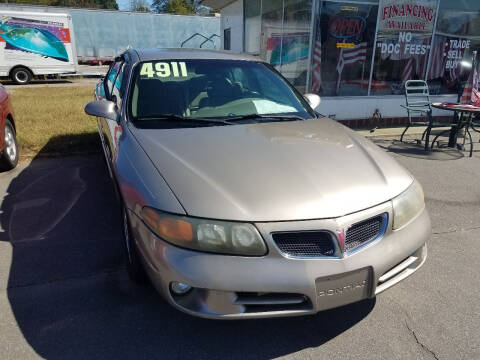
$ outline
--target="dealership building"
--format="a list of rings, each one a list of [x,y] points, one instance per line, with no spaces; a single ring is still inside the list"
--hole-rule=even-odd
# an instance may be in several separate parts
[[[370,119],[378,108],[383,118],[397,119],[406,117],[406,112],[400,105],[405,103],[404,92],[405,82],[410,79],[427,79],[433,101],[455,101],[471,69],[472,51],[480,48],[480,0],[239,0],[204,0],[203,4],[221,10],[221,44],[224,49],[259,55],[277,69],[302,92],[312,92],[320,95],[323,101],[317,110],[321,113],[339,120]],[[450,114],[437,109],[433,115],[444,116]],[[391,124],[401,120],[390,120]],[[356,123],[360,126],[365,120]]]

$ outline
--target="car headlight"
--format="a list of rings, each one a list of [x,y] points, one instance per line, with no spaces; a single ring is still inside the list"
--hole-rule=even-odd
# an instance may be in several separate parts
[[[401,228],[423,210],[424,206],[424,195],[423,190],[420,184],[415,180],[409,188],[401,194],[392,200],[393,204],[393,229],[395,230]]]
[[[162,239],[177,246],[195,250],[235,255],[254,256],[258,256],[265,255],[267,250],[266,246],[256,227],[249,223],[241,223],[203,219],[169,214],[147,207],[143,207],[141,215],[144,221],[151,230]]]

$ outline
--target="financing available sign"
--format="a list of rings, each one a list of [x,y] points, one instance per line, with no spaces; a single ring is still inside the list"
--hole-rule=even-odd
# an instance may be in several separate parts
[[[396,32],[400,31],[417,32],[432,32],[434,24],[437,5],[437,0],[384,0],[381,2],[380,17],[380,31],[387,32]]]

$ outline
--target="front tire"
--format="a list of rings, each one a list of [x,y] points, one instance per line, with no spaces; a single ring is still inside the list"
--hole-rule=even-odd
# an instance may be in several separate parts
[[[148,278],[144,269],[142,265],[136,245],[132,235],[130,224],[128,218],[127,210],[125,206],[122,206],[122,234],[127,263],[127,269],[129,276],[133,282],[139,284],[143,284],[147,283]]]
[[[6,170],[10,170],[16,167],[18,163],[19,156],[18,147],[15,130],[11,122],[7,119],[5,123],[4,135],[5,145],[4,149],[0,157],[0,161],[1,167]]]
[[[12,71],[11,76],[11,80],[17,84],[18,85],[24,85],[28,84],[31,80],[32,78],[32,74],[27,68],[23,67],[17,67]]]

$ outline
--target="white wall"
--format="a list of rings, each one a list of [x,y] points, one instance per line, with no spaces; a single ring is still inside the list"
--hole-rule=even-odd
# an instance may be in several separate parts
[[[221,44],[223,49],[224,40],[223,37],[224,29],[231,28],[231,50],[237,52],[243,52],[243,0],[237,0],[228,5],[221,10]]]
[[[360,97],[328,97],[322,98],[322,103],[315,109],[324,116],[329,116],[337,120],[360,119],[364,119],[371,118],[377,108],[384,118],[403,117],[407,116],[406,110],[399,105],[405,105],[405,97],[400,95],[398,96],[382,96]],[[443,95],[441,96],[431,96],[431,102],[457,102],[457,95]],[[452,114],[451,112],[433,108],[433,116],[448,116]]]

